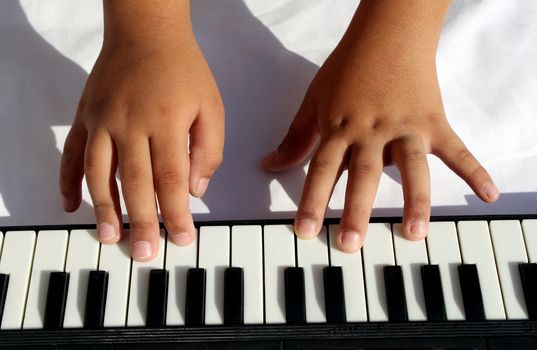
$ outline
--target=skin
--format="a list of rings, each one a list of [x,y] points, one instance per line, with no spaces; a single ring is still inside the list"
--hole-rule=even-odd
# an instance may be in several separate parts
[[[77,209],[81,202],[81,181],[85,174],[94,207],[100,239],[103,243],[117,243],[122,235],[122,216],[115,173],[118,168],[130,225],[131,255],[137,261],[148,261],[155,257],[158,250],[158,230],[157,199],[165,226],[172,241],[180,245],[187,245],[194,239],[195,229],[189,207],[189,194],[199,197],[206,191],[209,180],[222,161],[224,138],[224,109],[216,83],[194,37],[191,26],[188,1],[104,1],[105,29],[103,47],[85,86],[73,124],[66,140],[61,164],[60,187],[64,209],[69,212]]]
[[[122,217],[115,174],[118,169],[131,229],[131,254],[136,261],[149,261],[156,255],[158,244],[157,200],[171,240],[182,246],[193,241],[195,231],[189,207],[189,194],[199,197],[206,191],[209,180],[222,161],[224,138],[224,108],[214,79],[192,33],[188,1],[105,0],[104,5],[105,32],[102,50],[85,86],[73,124],[66,141],[61,163],[60,186],[65,211],[75,211],[81,203],[81,182],[85,174],[94,206],[100,239],[104,243],[116,243],[122,236]],[[266,171],[285,171],[302,163],[313,152],[295,222],[295,233],[302,238],[313,238],[319,233],[329,199],[338,178],[344,170],[349,170],[344,208],[337,240],[339,248],[347,252],[354,252],[363,245],[374,199],[383,167],[393,163],[399,168],[403,182],[404,202],[403,233],[410,239],[421,239],[427,234],[430,209],[430,185],[426,154],[433,153],[469,184],[483,201],[492,202],[500,196],[491,178],[450,127],[445,115],[436,75],[435,57],[438,39],[449,1],[409,0],[405,1],[363,0],[343,38],[314,78],[286,136],[276,150],[265,157],[262,164]]]
[[[315,76],[286,136],[276,150],[267,155],[261,163],[265,170],[274,172],[287,170],[300,164],[313,152],[294,225],[295,232],[300,238],[309,239],[318,236],[333,188],[343,170],[348,169],[348,179],[340,228],[337,237],[338,248],[347,252],[354,252],[363,245],[373,204],[383,167],[394,162],[401,174],[404,197],[403,234],[410,240],[424,239],[428,231],[430,211],[430,182],[426,154],[431,153],[437,156],[467,183],[482,200],[489,202],[497,200],[499,193],[491,178],[451,128],[445,115],[437,79],[435,58],[440,32],[450,1],[413,0],[409,1],[363,0],[343,38]]]

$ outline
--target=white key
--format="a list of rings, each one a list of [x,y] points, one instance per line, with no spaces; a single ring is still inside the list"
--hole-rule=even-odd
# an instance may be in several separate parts
[[[85,307],[87,296],[87,290],[89,275],[89,271],[97,269],[100,245],[97,230],[71,230],[69,237],[69,242],[65,267],[65,271],[69,273],[69,285],[67,297],[64,321],[64,328],[83,327]]]
[[[3,237],[4,237],[2,232],[0,230],[0,256],[1,258],[1,254],[3,245]]]
[[[23,329],[43,328],[50,272],[60,272],[64,271],[66,253],[68,237],[68,232],[64,230],[62,231],[54,231],[39,231],[37,235],[37,239],[32,268],[26,304],[26,309],[23,324]]]
[[[19,329],[22,325],[28,288],[30,273],[33,259],[35,239],[35,231],[8,231],[5,234],[1,259],[0,260],[0,273],[9,274],[9,282],[1,325],[1,329]]]
[[[339,230],[339,225],[329,225],[330,257],[332,266],[341,266],[342,272],[344,290],[345,302],[346,318],[348,322],[367,322],[367,313],[363,272],[361,248],[358,252],[350,254],[343,252],[337,248],[336,241],[336,236]]]
[[[456,229],[454,222],[430,222],[429,227],[429,232],[426,239],[429,254],[430,264],[434,264],[439,266],[440,275],[446,311],[447,320],[464,320],[465,318],[463,301],[458,272],[458,266],[462,263]]]
[[[228,226],[204,226],[200,228],[199,261],[199,267],[206,269],[206,304],[205,323],[209,325],[212,324],[223,324],[224,314],[224,276],[225,270],[229,265],[230,259],[229,255],[230,245],[230,235]]]
[[[169,276],[168,295],[166,321],[166,325],[185,325],[186,289],[188,268],[196,268],[197,256],[198,237],[196,233],[194,241],[190,244],[186,246],[180,246],[172,242],[168,241],[166,247],[166,270],[168,270]]]
[[[99,270],[108,272],[108,282],[105,311],[104,324],[105,327],[124,327],[126,321],[128,296],[131,266],[130,247],[130,242],[128,230],[125,230],[125,235],[117,244],[102,244],[99,260]]]
[[[468,264],[476,264],[479,277],[479,281],[483,299],[486,320],[505,319],[505,314],[495,261],[487,222],[485,221],[460,221],[458,224],[458,231],[463,263]]]
[[[165,231],[161,228],[158,244],[158,251],[156,256],[151,261],[143,262],[133,261],[132,264],[129,300],[127,322],[127,326],[144,326],[146,322],[147,307],[150,271],[152,269],[163,269],[164,265],[164,253],[166,248]]]
[[[425,240],[412,241],[403,237],[401,224],[393,224],[393,234],[395,253],[396,264],[401,266],[404,284],[407,310],[409,321],[422,321],[427,320],[425,301],[423,293],[423,285],[421,275],[421,266],[428,264],[427,250]]]
[[[282,323],[286,323],[285,304],[285,291],[284,272],[286,267],[295,267],[295,248],[293,227],[290,225],[266,225],[264,228],[264,253],[265,267],[265,320],[267,324]]]
[[[329,264],[328,257],[327,234],[324,226],[317,237],[309,240],[297,239],[297,257],[298,267],[302,267],[304,272],[306,315],[306,321],[309,323],[319,323],[326,322],[324,286],[323,271]]]
[[[381,321],[388,321],[388,315],[385,286],[383,268],[386,265],[395,265],[395,261],[392,240],[392,235],[389,224],[379,223],[373,223],[368,225],[367,237],[363,247],[364,267],[366,284],[367,302],[370,322]]]
[[[533,263],[537,263],[537,219],[526,219],[528,220],[523,220],[522,225],[523,232],[527,251],[529,260],[529,262]]]
[[[492,239],[498,272],[505,309],[508,319],[527,319],[528,315],[518,268],[519,263],[527,263],[528,261],[522,232],[519,220],[490,221],[490,231]]]
[[[244,276],[244,324],[259,324],[263,323],[263,291],[262,230],[260,225],[253,226],[241,225],[232,227],[232,247],[231,266],[236,267],[242,267]]]

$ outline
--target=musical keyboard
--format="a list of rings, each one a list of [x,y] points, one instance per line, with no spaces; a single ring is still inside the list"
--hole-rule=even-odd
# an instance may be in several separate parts
[[[159,252],[154,260],[142,263],[131,260],[128,236],[116,245],[100,245],[94,225],[0,227],[0,347],[41,348],[78,348],[83,347],[144,349],[154,345],[215,348],[318,349],[335,348],[366,349],[409,348],[537,349],[537,215],[500,216],[432,217],[427,240],[409,241],[402,237],[400,218],[372,218],[364,247],[355,254],[344,254],[335,247],[338,219],[327,219],[319,237],[312,240],[297,240],[292,231],[292,220],[273,220],[197,222],[198,236],[193,244],[183,247],[167,242],[165,228],[161,225]]]

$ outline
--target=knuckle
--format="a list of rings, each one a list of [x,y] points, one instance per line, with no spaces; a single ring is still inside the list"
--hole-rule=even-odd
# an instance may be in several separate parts
[[[95,212],[99,214],[100,215],[114,211],[114,205],[112,202],[108,201],[94,201],[93,203]]]
[[[129,226],[132,231],[136,234],[148,234],[156,232],[156,230],[155,230],[157,226],[155,222],[150,220],[144,219],[134,219],[133,221],[129,223]]]
[[[164,223],[169,231],[174,232],[181,231],[182,229],[188,221],[188,216],[186,213],[175,211],[163,211],[161,214]]]
[[[165,170],[155,175],[155,183],[158,190],[164,189],[170,187],[174,187],[183,184],[185,181],[184,177],[178,172],[174,170]]]
[[[145,175],[147,170],[143,166],[137,165],[130,165],[124,174],[122,174],[122,182],[127,190],[137,190],[139,186],[143,185],[145,181]]]
[[[319,157],[313,157],[311,161],[309,167],[309,171],[324,172],[328,172],[332,169],[333,165],[331,160]]]
[[[426,163],[426,155],[424,152],[415,150],[416,151],[410,151],[405,154],[404,159],[405,163],[418,164],[422,164]]]
[[[469,150],[465,147],[462,147],[456,154],[456,161],[460,163],[463,163],[473,159],[473,156]]]
[[[359,176],[380,173],[380,172],[377,166],[371,162],[367,161],[357,161],[353,162],[350,162],[348,169],[350,173],[352,173],[355,175]]]
[[[417,194],[413,196],[412,196],[410,200],[410,204],[412,208],[419,211],[424,210],[428,210],[428,208],[430,208],[431,203],[430,196],[429,196],[425,194]]]

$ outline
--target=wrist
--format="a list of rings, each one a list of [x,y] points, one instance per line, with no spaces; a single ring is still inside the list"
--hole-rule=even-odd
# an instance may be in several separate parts
[[[451,0],[439,0],[435,1],[423,0],[396,1],[386,0],[362,0],[340,44],[356,52],[375,54],[375,49],[380,49],[379,54],[392,52],[397,55],[406,55],[411,54],[424,58],[430,57],[434,59],[443,22]]]
[[[190,17],[189,0],[164,1],[124,0],[118,1],[104,0],[104,41],[103,46],[115,49],[124,47],[133,48],[154,48],[166,46],[194,39]]]

